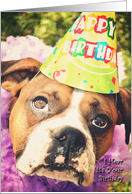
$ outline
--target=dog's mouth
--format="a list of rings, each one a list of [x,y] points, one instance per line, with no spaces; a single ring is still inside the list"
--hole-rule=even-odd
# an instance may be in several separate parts
[[[47,170],[47,171],[52,173],[53,171],[57,171],[61,173],[61,172],[64,173],[64,172],[69,176],[71,173],[76,179],[78,176],[78,185],[82,186],[82,182],[84,181],[84,174],[83,172],[79,172],[72,166],[66,163],[54,163],[56,164],[48,165],[44,165],[42,164],[35,168],[33,170],[31,174],[31,175],[38,174],[39,176],[39,170],[43,170],[41,169]]]

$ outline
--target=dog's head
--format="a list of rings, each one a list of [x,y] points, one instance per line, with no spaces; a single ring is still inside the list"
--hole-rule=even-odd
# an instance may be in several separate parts
[[[62,180],[68,180],[80,185],[86,186],[92,184],[95,164],[104,154],[110,147],[112,144],[113,133],[115,124],[125,123],[126,135],[126,142],[128,145],[131,126],[131,103],[130,92],[122,88],[121,87],[116,104],[116,96],[111,94],[107,95],[88,92],[72,88],[68,86],[52,80],[48,78],[41,73],[36,74],[39,70],[41,63],[31,58],[21,60],[18,61],[2,62],[2,87],[11,92],[12,96],[10,100],[10,107],[11,111],[9,119],[9,128],[12,141],[14,154],[16,155],[16,165],[19,170],[26,174],[31,175],[35,173],[39,175]]]

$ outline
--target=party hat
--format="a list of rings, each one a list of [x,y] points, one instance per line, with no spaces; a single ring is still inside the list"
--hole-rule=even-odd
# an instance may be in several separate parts
[[[78,18],[62,39],[58,44],[51,55],[49,57],[40,68],[40,71],[46,76],[54,80],[70,86],[76,88],[84,90],[98,93],[111,94],[119,92],[118,69],[117,64],[117,44],[116,35],[115,16],[115,12],[83,12]]]

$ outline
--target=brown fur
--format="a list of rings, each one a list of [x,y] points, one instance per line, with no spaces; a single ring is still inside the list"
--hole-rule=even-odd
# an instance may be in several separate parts
[[[2,87],[11,93],[12,97],[10,100],[11,108],[11,112],[9,120],[9,127],[12,141],[13,145],[13,150],[16,155],[23,152],[26,146],[27,139],[30,134],[39,124],[43,122],[43,118],[42,114],[38,113],[37,116],[31,109],[29,103],[32,99],[38,95],[44,94],[49,100],[50,98],[50,103],[54,104],[52,112],[46,120],[54,119],[58,117],[63,117],[67,108],[68,108],[71,101],[71,97],[73,92],[73,88],[52,80],[48,78],[41,73],[34,78],[34,77],[39,70],[39,68],[42,64],[34,59],[28,58],[18,61],[2,62]],[[129,144],[129,138],[131,130],[131,95],[129,91],[120,87],[120,91],[118,95],[117,104],[115,102],[114,96],[111,94],[108,95],[89,92],[85,92],[83,98],[80,103],[79,107],[81,114],[80,119],[86,131],[89,130],[89,124],[91,121],[92,115],[96,112],[102,114],[106,114],[110,118],[111,122],[110,129],[106,131],[102,132],[94,131],[94,130],[90,132],[92,136],[93,142],[94,151],[96,158],[96,163],[102,155],[109,149],[112,144],[113,135],[114,131],[114,125],[124,123],[126,131],[126,143]],[[83,158],[83,155],[79,158]]]

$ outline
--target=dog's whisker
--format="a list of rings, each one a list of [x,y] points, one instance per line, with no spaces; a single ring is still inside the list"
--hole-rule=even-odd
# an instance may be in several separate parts
[[[99,160],[95,160],[96,165],[101,163],[100,162]]]
[[[19,148],[19,146],[16,150],[16,151],[20,151],[25,150],[26,144],[25,142],[22,146],[22,147]]]

